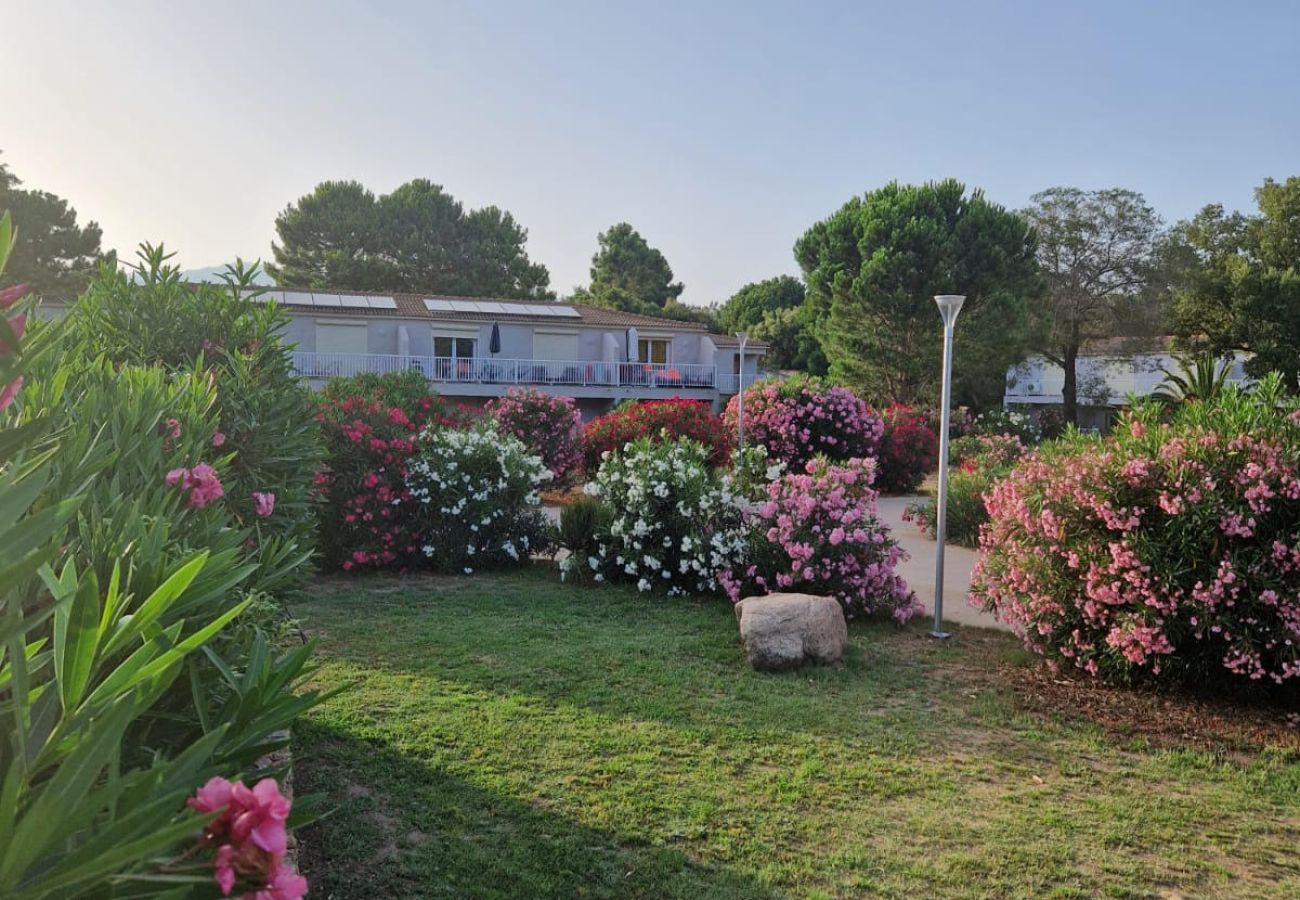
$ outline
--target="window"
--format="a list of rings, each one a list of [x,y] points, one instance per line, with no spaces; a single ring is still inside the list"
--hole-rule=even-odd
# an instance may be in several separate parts
[[[577,360],[579,356],[579,335],[575,333],[546,332],[538,331],[533,334],[533,360],[553,360],[562,361]]]
[[[434,346],[434,356],[443,358],[474,359],[477,339],[463,337],[435,336],[433,340]]]
[[[316,326],[316,352],[321,353],[367,353],[367,327],[365,323],[330,323],[317,321]]]
[[[670,361],[670,339],[639,339],[638,344],[638,351],[639,361],[644,362],[665,364]]]

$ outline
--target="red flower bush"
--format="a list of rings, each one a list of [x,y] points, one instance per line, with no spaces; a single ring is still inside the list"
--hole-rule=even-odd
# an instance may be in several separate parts
[[[594,473],[599,467],[605,451],[619,451],[626,444],[643,437],[657,442],[665,430],[670,439],[687,438],[698,442],[706,448],[712,465],[720,466],[726,463],[732,442],[721,418],[713,412],[707,402],[680,398],[623,404],[613,411],[588,422],[583,435],[585,463],[588,473]]]
[[[531,388],[512,388],[502,397],[491,401],[487,406],[487,412],[497,423],[502,432],[517,437],[530,452],[540,457],[555,479],[560,480],[575,471],[582,462],[582,420],[572,398],[553,396]]]
[[[881,413],[884,427],[878,453],[877,489],[886,493],[912,493],[918,488],[926,476],[937,467],[939,451],[937,434],[925,414],[903,404],[893,404]]]
[[[346,570],[418,565],[421,558],[419,542],[411,530],[408,511],[400,503],[410,497],[405,484],[409,459],[415,450],[418,433],[429,423],[453,427],[469,416],[463,411],[447,411],[425,382],[413,386],[404,375],[391,378],[372,376],[366,379],[339,379],[330,383],[322,393],[317,418],[321,425],[327,453],[326,468],[317,474],[316,485],[322,499],[319,518],[319,546],[326,565]]]
[[[1179,406],[1168,423],[1159,423],[1156,409],[1139,410],[1105,439],[1072,436],[1041,447],[985,496],[990,519],[980,535],[982,558],[975,573],[973,598],[1014,626],[1031,650],[1105,680],[1181,677],[1207,683],[1232,677],[1281,683],[1300,678],[1300,419],[1280,406],[1278,380],[1268,379],[1255,397],[1231,392],[1222,399]]]
[[[746,439],[765,446],[771,460],[783,462],[792,469],[800,469],[816,455],[821,454],[832,460],[843,461],[856,458],[875,458],[883,431],[883,423],[862,400],[845,387],[833,386],[818,378],[795,376],[783,382],[761,381],[744,391],[744,422]],[[738,427],[739,401],[738,394],[729,401],[723,417],[728,433],[735,433]]]

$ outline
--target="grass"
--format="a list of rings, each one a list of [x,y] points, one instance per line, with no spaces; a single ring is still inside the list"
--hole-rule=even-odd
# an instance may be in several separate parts
[[[1294,897],[1300,895],[1300,757],[1291,749],[1156,749],[1055,709],[1035,708],[1016,687],[1024,656],[1008,635],[966,629],[945,645],[925,640],[922,629],[854,624],[847,664],[773,676],[748,670],[727,603],[651,599],[619,588],[589,589],[560,586],[551,573],[538,569],[517,574],[454,579],[327,581],[296,613],[321,644],[320,684],[353,683],[352,689],[313,712],[294,733],[296,790],[325,793],[336,811],[303,832],[303,864],[315,897],[638,897],[731,898],[902,896],[1007,897]]]

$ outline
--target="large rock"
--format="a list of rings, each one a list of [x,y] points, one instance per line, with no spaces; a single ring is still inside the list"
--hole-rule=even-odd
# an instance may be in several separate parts
[[[796,667],[807,661],[822,663],[835,663],[842,660],[847,638],[847,627],[841,606],[834,598],[792,593],[778,593],[765,596],[747,598],[736,604],[735,611],[738,619],[741,639],[753,669],[775,671]]]

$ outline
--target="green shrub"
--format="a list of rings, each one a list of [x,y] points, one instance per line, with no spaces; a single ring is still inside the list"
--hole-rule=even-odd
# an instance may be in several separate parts
[[[306,557],[287,539],[248,548],[259,527],[243,523],[220,489],[231,483],[236,449],[211,446],[219,422],[218,379],[201,367],[147,365],[77,350],[80,324],[73,319],[37,328],[21,343],[9,321],[0,356],[0,379],[22,388],[0,416],[0,714],[6,722],[0,745],[0,896],[30,900],[156,894],[212,885],[197,838],[203,819],[185,806],[185,798],[212,775],[257,775],[256,760],[283,743],[282,731],[319,697],[302,689],[311,646],[280,653],[267,641],[249,609],[269,590],[290,582]],[[199,866],[191,886],[160,868],[186,860]],[[8,219],[0,221],[0,270],[10,243]]]
[[[1015,434],[973,434],[953,440],[950,446],[950,466],[946,523],[946,542],[972,547],[978,545],[980,529],[989,520],[983,497],[997,481],[1006,475],[1027,450]],[[909,505],[905,511],[904,519],[915,523],[933,538],[937,537],[936,503],[934,496],[930,496]]]
[[[555,530],[555,544],[568,552],[568,556],[559,564],[563,580],[577,580],[599,569],[599,558],[602,535],[606,534],[613,517],[611,510],[592,497],[583,495],[561,509],[558,524]]]

